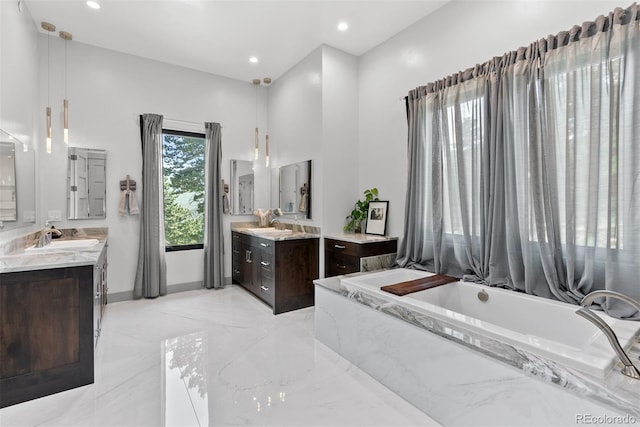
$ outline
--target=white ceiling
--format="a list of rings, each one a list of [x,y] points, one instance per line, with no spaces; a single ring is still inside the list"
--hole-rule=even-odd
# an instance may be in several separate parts
[[[246,81],[256,78],[271,77],[276,79],[320,45],[326,44],[357,56],[361,55],[443,5],[448,0],[171,0],[98,0],[102,7],[99,11],[88,8],[83,0],[19,0],[26,4],[40,32],[40,22],[46,21],[56,25],[57,30],[71,32],[75,41]],[[340,33],[336,28],[339,21],[349,22],[349,30]],[[256,56],[260,61],[256,64],[249,63],[249,56]]]

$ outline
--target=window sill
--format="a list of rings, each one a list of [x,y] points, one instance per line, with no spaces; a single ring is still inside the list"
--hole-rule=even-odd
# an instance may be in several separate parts
[[[199,244],[181,245],[165,246],[165,252],[176,252],[181,251],[192,250],[203,249],[204,245],[201,243]]]

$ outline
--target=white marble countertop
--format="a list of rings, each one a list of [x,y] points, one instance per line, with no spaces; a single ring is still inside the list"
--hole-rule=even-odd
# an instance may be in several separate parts
[[[561,387],[573,394],[599,402],[640,419],[640,380],[631,379],[621,374],[617,366],[602,380],[566,367],[554,361],[497,340],[462,329],[457,326],[416,311],[409,307],[359,290],[348,289],[341,284],[341,276],[315,280],[314,284],[339,294],[350,300],[404,321],[435,334],[514,367],[541,380]],[[635,343],[628,352],[630,357],[637,365],[640,354],[640,343]],[[354,273],[347,276],[358,275],[367,273]]]
[[[84,239],[88,237],[96,238],[99,242],[89,247],[80,248],[76,250],[71,248],[39,252],[26,252],[24,247],[17,248],[7,254],[0,256],[0,273],[6,273],[49,269],[71,267],[96,264],[107,244],[107,239],[106,235],[100,235],[88,236],[81,234],[75,238],[80,238]],[[59,241],[70,240],[75,240],[73,236],[64,236]]]
[[[319,234],[302,231],[295,231],[291,230],[280,232],[273,232],[257,230],[250,230],[249,228],[237,227],[232,227],[232,231],[238,232],[274,241],[279,241],[303,239],[317,239],[321,236]]]
[[[399,239],[396,237],[392,237],[359,233],[331,233],[323,235],[323,237],[332,239],[345,241],[358,244],[395,240]]]

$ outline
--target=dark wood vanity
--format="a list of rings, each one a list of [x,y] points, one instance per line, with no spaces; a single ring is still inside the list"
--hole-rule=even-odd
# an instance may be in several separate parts
[[[309,238],[274,240],[232,230],[232,276],[233,282],[242,286],[271,307],[274,314],[277,314],[314,305],[314,288],[313,281],[319,277],[319,237]]]
[[[98,255],[97,262],[86,262],[82,265],[8,272],[0,273],[0,407],[4,407],[73,388],[94,383],[94,349],[100,334],[101,322],[106,302],[106,244]]]
[[[325,277],[341,275],[361,271],[361,260],[367,257],[391,254],[397,252],[397,238],[382,238],[377,239],[373,237],[368,241],[366,235],[355,234],[351,237],[337,238],[329,238],[325,237],[324,241],[325,265]]]

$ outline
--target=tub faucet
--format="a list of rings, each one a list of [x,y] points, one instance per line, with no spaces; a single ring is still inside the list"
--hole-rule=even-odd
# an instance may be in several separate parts
[[[640,371],[634,366],[629,357],[623,349],[618,340],[614,332],[608,324],[588,308],[596,298],[609,296],[626,302],[640,310],[640,303],[625,295],[617,292],[604,290],[599,290],[590,293],[584,297],[580,303],[583,307],[576,311],[576,314],[588,320],[598,327],[603,332],[622,363],[624,366],[621,372],[627,376],[636,379],[640,379]]]
[[[621,293],[612,291],[604,290],[596,290],[586,295],[581,301],[580,305],[585,306],[591,305],[595,299],[602,297],[607,297],[607,296],[624,301],[640,311],[640,302],[637,301]]]
[[[51,242],[51,235],[55,233],[58,237],[62,235],[61,231],[55,228],[52,228],[47,220],[45,227],[41,232],[39,237],[35,245],[36,248],[41,248],[47,245]]]

